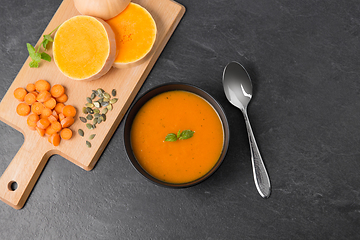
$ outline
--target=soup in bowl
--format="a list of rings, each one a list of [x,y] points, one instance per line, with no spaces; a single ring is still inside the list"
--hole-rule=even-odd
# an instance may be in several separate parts
[[[186,187],[194,185],[208,178],[221,164],[226,154],[229,141],[229,127],[225,114],[218,102],[206,92],[197,87],[188,84],[178,83],[170,83],[151,89],[136,101],[129,111],[125,124],[124,138],[127,155],[135,168],[148,179],[163,186],[176,187]]]

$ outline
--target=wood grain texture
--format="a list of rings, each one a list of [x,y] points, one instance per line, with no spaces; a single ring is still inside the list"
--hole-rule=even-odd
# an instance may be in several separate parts
[[[42,61],[39,69],[33,69],[29,67],[30,58],[28,58],[2,100],[0,104],[0,120],[6,123],[21,132],[24,136],[24,143],[1,177],[0,182],[0,199],[17,210],[22,208],[50,156],[58,154],[89,172],[95,165],[143,83],[185,12],[185,7],[171,0],[133,0],[137,3],[146,8],[152,15],[157,25],[158,34],[153,49],[144,62],[131,68],[121,69],[112,68],[107,74],[98,80],[90,81],[75,81],[65,77],[56,67],[54,61],[48,62]],[[26,117],[18,116],[15,110],[18,102],[12,94],[17,87],[25,87],[27,83],[34,82],[39,79],[46,79],[51,85],[58,84],[64,85],[69,98],[66,104],[72,104],[78,111],[75,122],[71,127],[74,133],[73,138],[67,141],[61,141],[60,145],[56,147],[49,143],[45,137],[40,137],[37,132],[27,128]],[[91,94],[91,90],[100,87],[109,92],[113,89],[117,90],[118,103],[114,104],[114,109],[108,113],[106,123],[99,124],[95,130],[88,130],[78,118],[86,101],[86,97]],[[43,33],[48,34],[60,24],[71,17],[79,14],[75,8],[72,0],[64,0]],[[95,138],[91,140],[92,148],[88,148],[85,143],[86,138],[93,133],[97,134]],[[77,134],[78,128],[85,129],[85,138]],[[12,191],[10,186],[12,182],[17,182],[17,189]],[[51,47],[47,52],[51,54]],[[38,44],[42,41],[39,39]]]

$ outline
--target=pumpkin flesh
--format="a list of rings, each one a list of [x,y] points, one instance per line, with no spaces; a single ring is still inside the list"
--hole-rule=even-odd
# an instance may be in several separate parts
[[[66,21],[60,26],[55,35],[53,48],[54,60],[59,69],[62,73],[70,78],[78,80],[89,80],[98,78],[109,70],[114,60],[116,50],[112,50],[111,48],[116,48],[115,43],[111,43],[111,38],[114,42],[114,34],[109,26],[106,26],[110,29],[106,29],[105,23],[103,20],[88,16],[76,16]],[[108,61],[112,62],[111,63],[110,67],[108,67]]]
[[[126,67],[143,59],[151,50],[155,42],[157,30],[155,22],[151,15],[146,9],[135,3],[130,3],[125,10],[115,17],[107,21],[106,21],[112,28],[115,34],[116,42],[118,53],[114,63],[114,67]]]

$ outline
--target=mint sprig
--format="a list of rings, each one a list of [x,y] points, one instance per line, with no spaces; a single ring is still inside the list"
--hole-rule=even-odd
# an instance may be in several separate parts
[[[27,47],[29,54],[29,55],[32,60],[29,64],[30,67],[33,68],[38,68],[40,63],[42,59],[43,60],[50,62],[52,60],[51,59],[50,55],[44,52],[39,52],[39,51],[42,45],[45,51],[47,50],[47,46],[49,42],[53,42],[54,41],[51,35],[58,27],[56,27],[50,34],[44,35],[43,36],[43,40],[37,49],[29,43],[27,43]]]
[[[177,134],[173,133],[169,133],[165,138],[165,141],[172,142],[179,140],[183,140],[188,139],[192,137],[193,137],[194,131],[189,130],[185,130],[181,132],[180,129]]]

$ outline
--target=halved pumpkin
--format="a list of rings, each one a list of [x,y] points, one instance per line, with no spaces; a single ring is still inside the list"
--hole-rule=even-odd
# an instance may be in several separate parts
[[[75,80],[93,80],[99,78],[109,71],[112,66],[116,56],[116,43],[114,33],[109,25],[104,20],[89,16],[80,15],[71,18],[64,22],[58,29],[54,38],[53,49],[53,55],[55,63],[61,72],[66,76]]]
[[[111,27],[115,34],[118,53],[113,66],[119,68],[129,67],[141,62],[151,50],[156,40],[157,29],[156,24],[150,13],[146,9],[135,3],[130,3],[119,15],[106,21]]]
[[[120,13],[127,7],[130,2],[130,0],[74,0],[74,3],[77,10],[83,15],[88,15],[101,18],[102,19],[107,20],[118,15]]]

